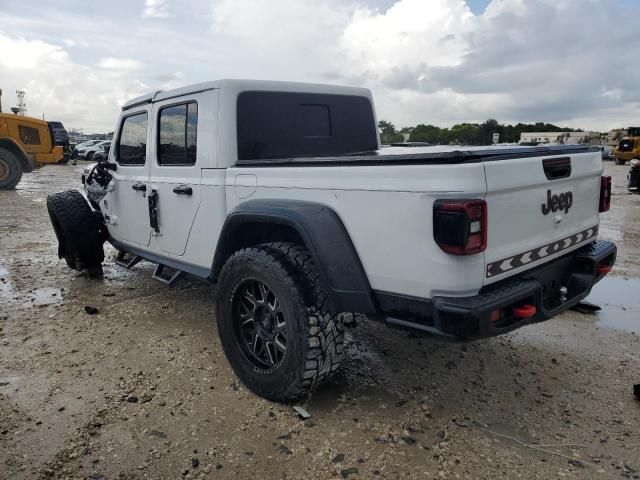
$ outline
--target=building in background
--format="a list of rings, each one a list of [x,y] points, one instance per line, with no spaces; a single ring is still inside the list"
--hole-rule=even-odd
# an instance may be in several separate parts
[[[628,133],[627,129],[614,129],[605,134],[606,138],[604,142],[607,145],[613,146],[617,146],[622,138],[624,138]]]
[[[598,132],[576,132],[562,131],[560,132],[521,132],[520,143],[525,143],[573,145],[580,144],[601,144],[602,138],[602,134]]]

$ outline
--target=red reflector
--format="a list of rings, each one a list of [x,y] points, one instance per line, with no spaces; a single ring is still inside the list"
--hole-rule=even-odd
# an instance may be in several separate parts
[[[602,263],[597,266],[597,271],[598,273],[603,275],[608,273],[611,271],[612,267],[613,266],[606,264]]]
[[[467,249],[470,250],[477,250],[481,248],[482,248],[482,234],[475,234],[469,236],[467,244]]]
[[[529,318],[535,315],[537,311],[536,307],[532,305],[522,305],[524,306],[514,307],[512,308],[514,317],[523,319],[525,318]]]
[[[493,310],[490,315],[490,318],[491,322],[496,322],[500,320],[502,311],[500,310]]]
[[[483,213],[483,208],[481,205],[478,205],[467,208],[467,214],[469,218],[473,220],[475,219],[479,219],[482,217]]]
[[[600,195],[599,212],[605,212],[609,211],[611,202],[611,191],[612,187],[611,176],[601,176],[601,186]]]

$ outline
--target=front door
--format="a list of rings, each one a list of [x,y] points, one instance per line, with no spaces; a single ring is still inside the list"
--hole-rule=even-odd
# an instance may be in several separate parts
[[[148,211],[147,194],[149,170],[148,151],[148,134],[150,119],[150,107],[143,107],[122,118],[113,148],[110,152],[109,161],[117,164],[117,169],[111,172],[113,180],[109,187],[109,192],[101,202],[103,211],[110,234],[115,240],[139,246],[148,246],[151,232],[148,219]]]
[[[152,234],[151,249],[161,255],[166,254],[184,256],[190,232],[200,203],[201,190],[200,185],[201,169],[197,145],[198,131],[198,110],[197,95],[180,100],[172,99],[154,104],[154,130],[149,182],[151,199],[157,215],[157,226]]]

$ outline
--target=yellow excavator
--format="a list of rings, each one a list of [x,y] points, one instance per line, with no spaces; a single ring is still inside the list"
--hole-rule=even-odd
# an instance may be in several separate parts
[[[617,146],[613,150],[613,157],[614,155],[616,165],[623,165],[628,161],[640,158],[640,127],[629,127],[627,135],[622,138]]]
[[[22,177],[23,172],[30,172],[43,164],[54,163],[60,163],[64,161],[64,150],[62,145],[56,145],[54,126],[49,122],[35,118],[19,115],[18,109],[14,109],[14,114],[2,113],[0,104],[0,189],[11,189],[15,187]]]

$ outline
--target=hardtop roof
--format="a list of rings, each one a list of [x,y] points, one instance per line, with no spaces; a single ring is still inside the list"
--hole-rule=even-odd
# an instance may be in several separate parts
[[[361,95],[369,96],[370,92],[364,88],[324,84],[297,82],[245,79],[222,79],[198,83],[165,91],[159,90],[136,97],[126,102],[121,109],[125,110],[145,104],[205,91],[224,88],[234,91],[249,91],[254,90],[316,93]]]

